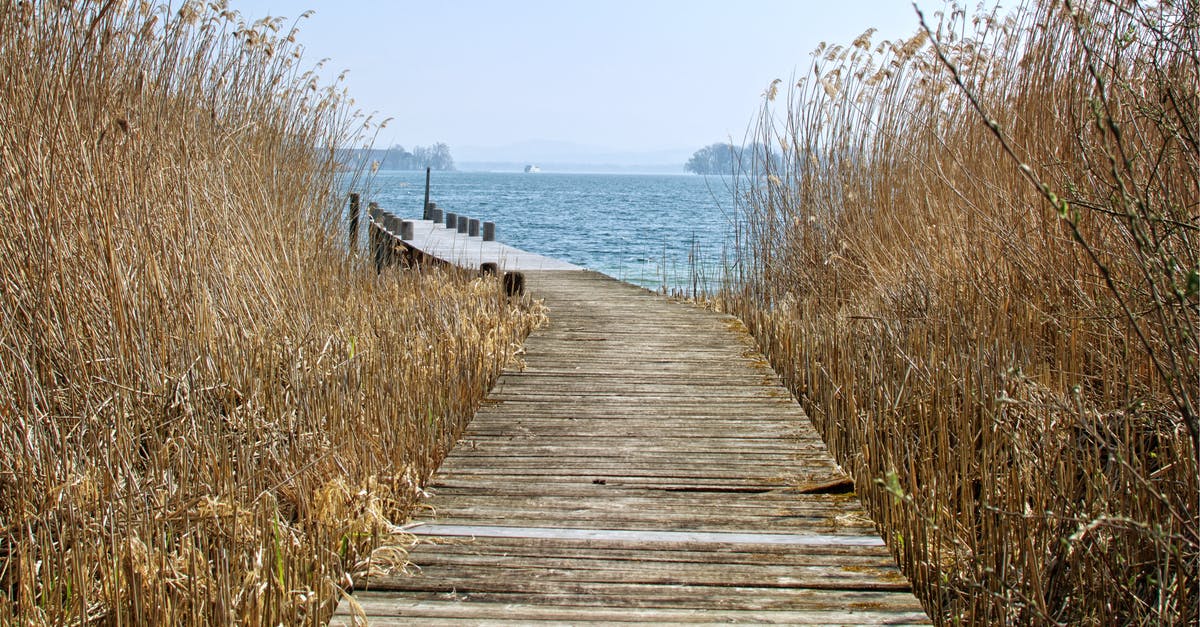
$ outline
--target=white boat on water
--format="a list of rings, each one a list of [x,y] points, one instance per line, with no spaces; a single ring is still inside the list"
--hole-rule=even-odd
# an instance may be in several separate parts
[[[536,173],[541,172],[541,169],[536,165],[529,164],[525,166],[524,171],[526,173]]]

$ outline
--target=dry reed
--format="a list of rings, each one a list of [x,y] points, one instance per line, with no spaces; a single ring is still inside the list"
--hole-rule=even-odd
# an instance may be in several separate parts
[[[369,121],[350,111],[345,94],[301,70],[295,30],[269,19],[248,25],[222,4],[187,2],[178,8],[121,2],[1,2],[0,7],[0,358],[0,623],[293,624],[326,619],[348,577],[368,567],[377,534],[412,508],[422,485],[536,317],[524,305],[501,298],[496,281],[374,269],[346,255],[340,208],[348,174],[337,167],[333,148],[355,140]]]
[[[745,164],[746,172],[768,171],[738,188],[745,229],[739,235],[739,288],[725,295],[727,305],[745,319],[860,488],[859,492],[933,617],[944,622],[1043,624],[1166,624],[1196,621],[1200,609],[1200,522],[1197,433],[1200,218],[1200,41],[1197,4],[1083,0],[1024,6],[1003,18],[951,9],[935,27],[903,42],[874,44],[869,32],[848,46],[822,46],[807,76],[791,86],[771,85],[753,138],[782,152],[781,161]]]

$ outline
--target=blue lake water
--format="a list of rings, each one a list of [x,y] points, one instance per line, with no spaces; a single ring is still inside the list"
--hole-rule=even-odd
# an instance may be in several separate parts
[[[720,280],[724,252],[732,240],[731,208],[733,196],[728,179],[690,175],[661,175],[469,172],[433,172],[430,197],[442,210],[497,223],[497,240],[517,248],[557,258],[650,288],[691,291],[694,283],[702,285]],[[421,218],[425,172],[380,171],[365,185],[363,197],[404,218]]]

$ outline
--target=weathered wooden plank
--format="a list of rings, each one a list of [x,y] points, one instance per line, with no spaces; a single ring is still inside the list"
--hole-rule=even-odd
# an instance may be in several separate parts
[[[797,488],[801,485],[820,481],[831,476],[838,476],[839,471],[833,465],[815,470],[808,468],[799,468],[788,473],[766,473],[750,476],[733,477],[707,474],[665,473],[595,472],[580,470],[546,468],[525,470],[488,469],[480,467],[457,469],[453,478],[438,479],[434,486],[471,484],[476,485],[502,484],[515,482],[544,483],[560,482],[575,483],[584,480],[611,487],[620,486],[638,486],[663,489],[673,485],[684,486],[719,486],[740,488],[744,491],[762,492],[776,489]]]
[[[723,479],[719,481],[702,478],[689,480],[659,477],[632,477],[613,474],[580,473],[570,476],[530,476],[521,482],[529,487],[521,487],[481,474],[456,479],[444,478],[426,488],[444,499],[464,497],[479,499],[490,497],[519,501],[532,498],[565,499],[578,498],[581,494],[608,499],[627,499],[631,506],[650,505],[694,504],[698,507],[708,505],[710,500],[717,510],[754,509],[786,504],[790,508],[817,510],[855,511],[839,502],[831,501],[806,507],[794,499],[807,494],[816,497],[835,495],[855,496],[844,483],[836,483],[833,490],[812,489],[830,484],[819,475],[789,474],[772,483],[740,483]],[[726,498],[714,489],[712,495],[703,494],[704,490],[670,489],[666,487],[674,484],[685,485],[703,484],[724,486],[730,491],[739,493],[736,499]],[[771,497],[763,499],[751,498],[763,495]]]
[[[567,455],[555,456],[552,451],[526,457],[513,456],[496,445],[478,448],[470,454],[457,457],[447,468],[468,468],[477,466],[489,468],[504,467],[517,468],[542,466],[547,459],[558,460],[564,468],[595,468],[636,469],[640,467],[671,467],[685,469],[705,469],[721,464],[721,459],[710,454],[695,454],[685,450],[640,452],[635,450],[626,450],[609,459],[599,459],[585,455]],[[798,463],[821,460],[818,456],[787,453],[772,454],[766,450],[743,455],[735,462],[722,466],[726,468],[752,471],[757,468],[775,468],[794,469]],[[682,460],[672,460],[676,456],[687,456]]]
[[[577,496],[489,496],[476,493],[449,493],[440,489],[436,494],[440,505],[438,512],[440,516],[449,517],[468,512],[498,511],[508,507],[512,513],[543,511],[557,513],[567,510],[578,512],[595,512],[599,516],[602,509],[614,509],[631,521],[641,517],[640,511],[660,506],[664,512],[677,514],[700,509],[695,506],[704,503],[703,495],[687,492],[669,492],[657,495],[645,495],[631,498],[618,491],[614,494],[600,495],[593,499],[582,500]],[[717,519],[736,520],[754,516],[771,517],[791,517],[797,519],[826,519],[844,514],[845,506],[831,505],[800,507],[787,503],[787,497],[770,500],[717,508],[709,515]],[[711,499],[716,502],[718,494],[712,494]],[[742,494],[736,499],[725,499],[742,501]],[[606,502],[611,502],[611,507],[605,508]],[[859,519],[869,525],[869,519]],[[694,498],[676,498],[682,495]],[[652,511],[651,516],[657,515],[658,511]]]
[[[512,549],[502,552],[491,550],[462,550],[454,544],[423,544],[413,549],[410,555],[424,570],[436,565],[448,566],[463,564],[503,568],[510,561],[529,567],[598,569],[625,569],[632,565],[656,571],[669,570],[702,570],[706,572],[734,572],[754,574],[760,567],[782,576],[817,567],[843,569],[848,576],[864,573],[898,583],[908,581],[896,571],[890,556],[829,555],[813,555],[807,560],[796,559],[794,545],[786,552],[778,554],[733,553],[729,551],[695,552],[635,550],[615,551],[557,551],[544,547],[535,547],[525,550]]]
[[[368,581],[365,589],[377,591],[392,590],[411,600],[430,600],[456,598],[468,603],[522,603],[539,602],[549,605],[572,605],[614,607],[671,607],[744,610],[779,609],[841,610],[905,612],[921,610],[912,593],[874,590],[847,590],[793,587],[710,586],[677,584],[544,581],[528,577],[506,577],[501,574],[491,578],[431,579],[416,577],[391,577]]]
[[[611,625],[636,624],[689,624],[717,622],[806,625],[923,624],[928,622],[923,612],[840,611],[736,610],[704,610],[669,608],[618,608],[563,606],[548,607],[536,604],[502,603],[471,605],[467,607],[453,600],[429,600],[397,602],[386,593],[366,592],[360,594],[359,602],[365,614],[370,612],[372,625],[410,624],[412,618],[420,618],[422,624],[432,624],[427,619],[442,619],[447,624],[462,624],[463,620],[485,620],[490,624],[525,624],[548,621],[577,623],[582,622],[600,622]],[[331,625],[350,625],[350,612],[346,611],[335,618]]]
[[[839,536],[815,534],[745,533],[639,531],[616,529],[492,526],[462,526],[437,523],[421,523],[405,529],[410,534],[444,537],[527,538],[589,540],[603,540],[689,544],[701,543],[738,545],[747,544],[806,546],[845,545],[850,546],[880,546],[883,542],[876,536]]]
[[[695,568],[685,568],[677,564],[666,568],[646,563],[626,562],[619,568],[589,568],[577,563],[555,566],[508,561],[488,564],[468,563],[460,560],[452,563],[424,562],[418,572],[371,579],[369,586],[376,590],[418,590],[465,586],[472,588],[481,587],[489,583],[508,589],[503,582],[512,578],[535,581],[544,589],[552,589],[557,586],[598,585],[609,584],[747,588],[890,592],[909,592],[911,587],[907,580],[892,569],[875,569],[859,567],[798,566],[778,567],[755,565],[743,569],[723,565],[716,569],[710,564]]]
[[[605,527],[620,527],[630,531],[729,532],[748,531],[756,525],[770,524],[780,532],[802,532],[834,535],[854,533],[864,535],[874,531],[873,526],[849,523],[841,524],[832,520],[821,521],[784,518],[773,519],[763,516],[729,520],[711,517],[687,518],[679,514],[657,517],[623,518],[614,514],[586,518],[582,516],[563,516],[502,514],[498,515],[464,515],[439,517],[447,524],[470,526],[500,526],[507,525],[531,527],[553,524],[577,526],[589,524]]]
[[[614,554],[630,557],[634,555],[651,561],[661,556],[665,559],[676,555],[685,560],[702,560],[704,556],[710,556],[715,560],[736,560],[747,559],[772,563],[819,564],[840,564],[847,560],[869,559],[882,560],[881,564],[895,563],[884,545],[845,545],[841,544],[807,545],[803,551],[796,551],[796,544],[778,544],[711,542],[665,542],[646,539],[626,538],[614,539],[596,538],[574,539],[570,538],[488,537],[404,536],[396,539],[397,545],[410,546],[414,554],[429,550],[501,555],[535,554],[544,556],[567,555],[592,556]]]

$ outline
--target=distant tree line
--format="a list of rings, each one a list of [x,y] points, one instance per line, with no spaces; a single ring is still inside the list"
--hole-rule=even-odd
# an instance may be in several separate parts
[[[685,170],[698,174],[709,175],[732,175],[736,173],[763,172],[769,162],[778,163],[778,155],[771,153],[764,144],[756,143],[745,146],[738,146],[728,143],[714,143],[695,152],[685,165]]]
[[[347,151],[343,160],[350,168],[371,167],[376,164],[378,169],[387,170],[422,170],[428,167],[440,171],[455,170],[455,163],[447,144],[439,142],[429,147],[417,146],[410,152],[401,145],[395,145],[388,149],[352,149]]]
[[[417,146],[410,152],[400,145],[395,145],[388,150],[384,158],[380,163],[380,169],[411,170],[430,168],[437,170],[455,170],[454,160],[447,144],[439,142],[430,147]]]

